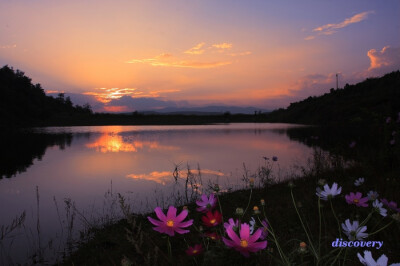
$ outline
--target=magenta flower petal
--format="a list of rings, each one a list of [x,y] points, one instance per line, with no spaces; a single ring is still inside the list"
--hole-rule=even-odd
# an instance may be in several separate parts
[[[162,211],[161,207],[156,207],[155,210],[155,212],[159,220],[163,221],[167,221],[165,220],[167,219],[165,215]]]
[[[194,219],[183,222],[177,223],[177,226],[180,227],[187,227],[192,225],[193,224],[193,220]]]
[[[187,230],[179,228],[176,228],[174,229],[177,233],[182,234],[189,233],[190,231],[191,230]]]
[[[249,240],[250,232],[250,228],[248,224],[247,223],[243,223],[241,226],[240,234],[240,238],[245,240]]]
[[[171,220],[176,218],[176,214],[177,210],[174,206],[170,206],[167,213],[167,220]]]
[[[236,234],[231,227],[230,227],[226,229],[226,231],[228,235],[233,241],[237,243],[240,242],[240,239]]]
[[[253,243],[257,241],[260,237],[262,233],[262,229],[258,229],[253,235],[250,235],[249,240],[249,242]]]
[[[241,253],[243,256],[248,257],[250,256],[249,252],[256,252],[262,249],[265,249],[267,245],[267,241],[255,242],[260,238],[262,231],[261,229],[258,229],[254,235],[250,235],[250,229],[248,223],[242,223],[240,229],[241,227],[240,233],[239,231],[240,237],[239,239],[238,235],[233,231],[233,226],[227,226],[226,231],[231,240],[224,238],[222,239],[226,246],[233,248],[237,251]]]
[[[226,246],[230,247],[234,247],[235,246],[235,242],[231,240],[227,239],[223,237],[222,238],[222,239]]]
[[[170,236],[174,236],[175,232],[182,234],[187,233],[190,231],[181,228],[183,227],[187,227],[193,224],[193,220],[182,222],[184,218],[186,218],[188,213],[187,210],[182,211],[182,213],[177,216],[176,215],[177,210],[174,206],[170,206],[167,213],[167,216],[165,216],[160,207],[155,208],[155,212],[160,221],[155,220],[151,217],[147,217],[152,224],[156,226],[152,229],[160,233],[164,233]]]
[[[248,249],[250,252],[257,252],[258,250],[265,249],[267,245],[267,241],[263,241],[261,242],[257,242],[252,244]]]
[[[161,226],[164,224],[162,223],[164,222],[158,221],[150,217],[147,217],[148,219],[153,225],[157,226]]]
[[[188,213],[188,212],[187,210],[183,210],[176,218],[176,220],[175,218],[176,222],[181,222],[187,217]]]

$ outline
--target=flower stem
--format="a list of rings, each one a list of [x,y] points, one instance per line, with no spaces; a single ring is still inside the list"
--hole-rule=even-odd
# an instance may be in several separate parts
[[[333,201],[329,200],[331,208],[332,211],[335,218],[337,222],[340,239],[342,237],[340,227],[340,223],[337,217],[333,207],[332,202]]]
[[[263,205],[263,213],[268,225],[268,227],[267,229],[270,234],[273,238],[277,247],[279,254],[284,263],[284,265],[290,265],[290,263],[283,252],[275,235],[274,232],[272,225],[268,219],[266,215],[265,209]]]
[[[172,247],[171,245],[169,235],[167,238],[167,247],[169,260],[172,262]]]
[[[292,187],[291,189],[291,195],[294,207],[295,207],[296,212],[298,216],[304,231],[306,235],[310,245],[311,249],[314,254],[314,255],[317,260],[317,265],[319,262],[319,256],[316,251],[313,245],[310,237],[306,229],[302,219],[296,205],[294,197]]]
[[[245,214],[250,204],[251,199],[252,195],[252,191],[253,191],[251,187],[250,192],[250,194],[247,206],[242,216],[242,218]]]
[[[391,222],[387,224],[387,225],[376,231],[368,235],[370,236],[375,234],[383,230],[389,226],[394,222],[392,220]]]

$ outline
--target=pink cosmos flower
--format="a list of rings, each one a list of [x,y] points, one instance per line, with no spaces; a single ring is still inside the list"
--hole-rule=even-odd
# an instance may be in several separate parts
[[[233,220],[235,219],[231,218],[228,220],[229,221],[224,223],[224,228],[227,229],[228,227],[232,227],[235,232],[239,227],[239,220],[237,219]]]
[[[188,253],[186,254],[190,256],[195,256],[201,254],[204,250],[201,244],[197,244],[193,247],[189,246],[187,250],[184,252]]]
[[[381,202],[386,206],[395,211],[400,212],[400,208],[397,208],[397,203],[393,201],[390,201],[390,203],[387,199],[383,198],[382,200],[381,198]]]
[[[256,252],[260,250],[265,249],[267,245],[267,241],[256,242],[260,237],[262,233],[262,229],[258,229],[253,235],[250,235],[250,226],[246,223],[242,223],[240,231],[240,237],[236,234],[230,226],[226,228],[226,231],[231,240],[223,237],[223,241],[228,247],[232,247],[246,257],[249,257],[249,252]]]
[[[220,239],[222,237],[220,236],[215,232],[206,232],[205,235],[206,237],[210,238],[210,239],[215,241]]]
[[[208,227],[212,227],[216,226],[222,222],[222,217],[221,213],[219,213],[216,209],[213,214],[211,211],[210,211],[206,213],[206,216],[202,216],[201,218],[205,226],[206,225]]]
[[[368,207],[367,201],[368,203],[368,197],[366,197],[362,198],[362,193],[358,192],[355,193],[355,194],[352,192],[351,191],[349,195],[345,195],[345,198],[348,204],[354,204],[359,207]]]
[[[161,207],[156,207],[155,212],[159,220],[159,221],[150,217],[147,217],[152,224],[156,226],[153,229],[158,232],[167,234],[170,236],[174,236],[175,232],[180,234],[184,234],[189,232],[189,230],[181,229],[193,225],[193,220],[189,220],[184,222],[183,221],[188,215],[188,210],[183,210],[178,216],[176,215],[177,211],[176,207],[170,206],[166,216],[162,211]]]
[[[196,209],[197,211],[206,213],[207,211],[211,211],[216,206],[217,200],[214,195],[215,194],[210,194],[210,195],[208,198],[204,193],[201,197],[201,200],[197,200],[196,203],[196,204],[200,207]]]

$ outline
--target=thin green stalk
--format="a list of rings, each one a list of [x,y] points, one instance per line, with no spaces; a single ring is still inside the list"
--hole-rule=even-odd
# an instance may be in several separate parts
[[[318,254],[320,254],[321,244],[321,237],[322,223],[321,218],[322,220],[321,211],[320,199],[318,196],[318,205],[319,221],[319,231],[318,248]]]
[[[375,234],[385,229],[393,223],[393,219],[390,223],[378,230],[368,235],[370,236]]]
[[[310,245],[312,252],[313,250],[314,256],[315,256],[317,260],[317,265],[319,262],[319,256],[316,251],[313,245],[310,237],[306,229],[302,219],[296,205],[295,200],[293,195],[293,191],[291,188],[291,195],[294,207],[295,207],[296,212],[298,216],[304,231],[306,235]]]
[[[368,221],[372,216],[373,212],[370,212],[366,219],[364,219],[364,221],[359,225],[360,227],[366,224]]]
[[[216,192],[217,199],[221,215],[222,215],[222,224],[224,224],[224,218],[222,208],[218,194],[218,192]]]
[[[345,263],[348,250],[349,249],[345,249],[345,252],[343,260],[343,266],[347,265]]]
[[[251,187],[250,192],[250,194],[247,206],[242,216],[244,216],[250,204],[251,199],[252,195],[252,191],[253,191]]]
[[[341,247],[339,254],[338,252],[338,254],[335,258],[331,265],[335,265],[336,260],[338,259],[343,250]]]
[[[273,229],[272,225],[268,219],[266,215],[265,208],[263,205],[263,213],[266,220],[268,224],[268,228],[267,229],[269,233],[273,238],[277,247],[279,254],[279,255],[283,261],[285,265],[290,265],[290,263],[284,254],[283,250],[282,250],[276,237]]]
[[[167,242],[168,256],[171,263],[172,261],[172,247],[171,245],[169,235],[167,238]]]
[[[340,226],[340,223],[337,217],[333,207],[332,202],[333,201],[329,200],[331,208],[331,209],[336,220],[337,221],[338,229],[340,237],[341,238],[342,238]]]

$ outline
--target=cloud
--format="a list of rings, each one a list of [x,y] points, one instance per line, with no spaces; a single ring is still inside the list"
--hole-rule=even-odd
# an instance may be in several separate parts
[[[135,59],[125,62],[128,63],[143,63],[148,64],[152,66],[173,67],[184,68],[200,68],[204,69],[209,68],[213,68],[231,64],[233,62],[229,61],[219,61],[207,62],[193,61],[185,60],[177,61],[161,60],[157,57],[153,58],[145,59]]]
[[[15,44],[11,45],[0,45],[0,49],[12,49],[17,47],[17,45]]]
[[[203,42],[201,43],[200,43],[186,51],[183,53],[195,55],[203,54],[205,50],[201,50],[201,48],[206,44]]]
[[[213,44],[212,47],[219,49],[228,49],[232,48],[233,45],[230,43],[223,43],[219,44]]]
[[[305,40],[310,40],[315,39],[315,36],[311,36],[313,35],[309,36],[308,36],[303,39]]]
[[[387,72],[395,70],[400,69],[400,47],[394,47],[386,46],[380,51],[375,50],[377,49],[372,49],[367,52],[367,56],[369,57],[370,61],[370,66],[367,71],[378,70],[386,72]]]
[[[373,11],[367,11],[365,12],[359,13],[351,17],[346,19],[339,23],[331,23],[320,26],[313,29],[312,31],[317,33],[319,35],[331,35],[337,32],[338,29],[344,28],[352,24],[360,22],[366,19],[371,14],[376,13]],[[309,36],[305,37],[305,40],[311,40],[315,38],[315,36]]]
[[[228,54],[233,57],[240,56],[244,56],[252,54],[252,52],[248,51],[239,53],[234,53]]]
[[[137,89],[135,88],[95,88],[96,91],[86,92],[82,93],[85,95],[91,95],[95,97],[98,101],[103,103],[107,103],[114,99],[118,99],[124,96],[134,94]]]
[[[128,107],[126,106],[104,106],[104,110],[108,112],[125,112],[129,111]]]

